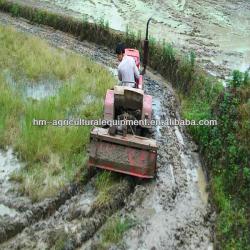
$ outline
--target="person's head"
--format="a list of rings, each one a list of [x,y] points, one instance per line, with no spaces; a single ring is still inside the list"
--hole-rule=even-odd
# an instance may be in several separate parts
[[[123,57],[125,53],[125,47],[123,43],[119,43],[118,45],[117,43],[116,50],[116,54],[119,61],[122,61]]]

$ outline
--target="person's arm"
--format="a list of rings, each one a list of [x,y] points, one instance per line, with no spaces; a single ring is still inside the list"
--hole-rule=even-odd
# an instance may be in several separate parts
[[[119,68],[118,69],[118,78],[121,82],[122,80],[122,75]]]
[[[133,65],[134,71],[134,75],[136,79],[139,79],[140,77],[140,73],[136,65],[135,60],[134,63],[134,67]]]

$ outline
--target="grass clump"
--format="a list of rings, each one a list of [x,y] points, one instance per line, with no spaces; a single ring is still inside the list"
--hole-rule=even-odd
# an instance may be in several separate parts
[[[27,163],[26,167],[13,175],[13,179],[20,181],[20,190],[35,201],[55,195],[58,191],[74,179],[80,168],[86,161],[86,146],[89,140],[90,127],[82,126],[64,126],[60,127],[54,126],[33,126],[33,119],[52,121],[72,118],[95,119],[102,117],[103,101],[106,89],[114,85],[115,81],[109,72],[87,58],[68,52],[53,48],[41,40],[19,33],[12,29],[0,26],[0,39],[1,43],[0,54],[0,101],[0,143],[2,147],[10,145],[17,151],[21,159]],[[36,85],[43,79],[52,79],[51,84],[60,80],[60,86],[57,95],[38,100],[28,98],[18,90],[18,86],[25,83]],[[9,74],[13,77],[15,84],[10,84],[8,78]]]
[[[99,173],[98,174],[95,181],[95,187],[98,193],[97,200],[96,198],[95,205],[98,207],[100,207],[104,205],[110,203],[108,202],[112,199],[112,195],[110,192],[111,188],[115,185],[119,184],[119,182],[118,178],[116,178],[115,174],[114,174],[109,171],[103,171]]]
[[[128,218],[123,218],[116,216],[114,217],[113,217],[108,221],[106,225],[102,231],[102,243],[103,245],[107,245],[111,243],[119,243],[122,239],[124,235],[124,233],[134,226],[135,226],[135,221],[132,220]]]

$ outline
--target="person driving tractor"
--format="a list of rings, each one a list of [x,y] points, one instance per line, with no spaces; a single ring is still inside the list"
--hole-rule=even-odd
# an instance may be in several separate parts
[[[135,62],[135,61],[132,57],[125,55],[125,48],[124,44],[120,43],[119,43],[116,48],[116,50],[117,58],[120,63],[118,67],[118,77],[122,84],[122,86],[135,87],[136,83],[136,79],[137,81],[140,77],[140,74]]]

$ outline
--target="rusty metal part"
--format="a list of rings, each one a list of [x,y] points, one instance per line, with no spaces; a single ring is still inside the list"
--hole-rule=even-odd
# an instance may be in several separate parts
[[[110,136],[108,133],[108,129],[98,128],[94,128],[91,134],[91,138],[89,160],[89,167],[96,167],[113,171],[127,174],[143,178],[154,178],[156,172],[157,146],[154,140],[129,134],[124,137],[120,135]]]

